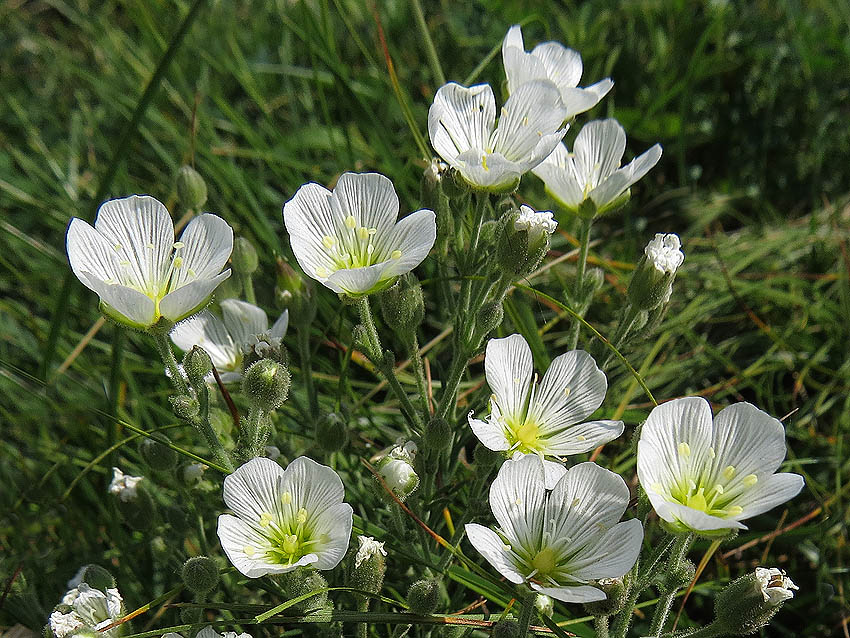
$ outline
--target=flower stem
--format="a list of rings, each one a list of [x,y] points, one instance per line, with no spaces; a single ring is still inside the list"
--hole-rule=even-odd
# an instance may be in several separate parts
[[[248,412],[248,418],[242,425],[239,438],[237,450],[237,454],[242,460],[247,461],[254,457],[259,455],[257,450],[263,411],[255,405],[251,405]]]
[[[584,278],[589,247],[592,222],[592,218],[582,218],[581,222],[579,239],[580,243],[580,250],[576,267],[576,278],[573,299],[577,312],[583,313],[590,300],[586,298],[584,284]],[[581,324],[576,318],[572,323],[570,330],[568,342],[568,349],[573,350],[577,347]]]
[[[425,419],[427,420],[430,414],[426,382],[423,362],[419,347],[418,339],[414,331],[411,335],[408,349],[413,371],[416,381],[421,404],[421,409]]]
[[[519,618],[518,617],[519,631],[518,636],[521,638],[525,638],[528,634],[528,629],[534,616],[535,610],[534,602],[536,597],[536,593],[532,591],[524,596],[521,601],[521,608]]]
[[[444,384],[441,398],[435,413],[435,418],[446,418],[449,411],[454,404],[458,388],[468,363],[468,358],[465,352],[457,352],[447,379]]]
[[[178,394],[189,395],[190,392],[176,359],[168,339],[168,330],[160,329],[152,329],[149,333],[153,340],[156,348],[169,374],[170,380],[175,390]]]
[[[594,619],[594,625],[596,638],[609,638],[609,616],[596,616]]]
[[[673,602],[676,596],[677,590],[674,589],[661,597],[656,605],[650,627],[649,635],[656,637],[660,636],[670,611]],[[695,534],[689,533],[678,536],[665,566],[665,572],[669,574],[679,569],[681,564],[692,544],[695,538]]]
[[[244,296],[246,301],[252,304],[256,304],[256,298],[251,274],[245,273],[240,274],[240,283],[242,284]]]

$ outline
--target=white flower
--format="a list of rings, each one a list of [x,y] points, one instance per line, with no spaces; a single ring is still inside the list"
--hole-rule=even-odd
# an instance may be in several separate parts
[[[301,565],[310,565],[319,570],[331,570],[341,561],[348,547],[352,524],[353,511],[350,505],[343,503],[344,491],[342,481],[333,470],[306,457],[296,458],[285,470],[272,460],[260,456],[246,463],[225,478],[223,493],[225,503],[237,515],[222,514],[218,522],[218,534],[222,547],[233,565],[248,578],[291,572]]]
[[[117,495],[124,502],[133,501],[137,495],[137,485],[144,478],[135,476],[125,475],[118,467],[113,467],[113,477],[108,489],[109,493]]]
[[[674,274],[678,268],[684,262],[684,253],[680,250],[681,244],[679,237],[675,234],[669,234],[657,233],[652,241],[650,241],[645,248],[645,254],[648,260],[660,274]]]
[[[785,571],[775,568],[764,568],[758,567],[755,571],[755,575],[760,585],[765,602],[772,606],[778,605],[789,599],[794,597],[793,590],[799,589],[788,576],[787,578]]]
[[[385,556],[388,554],[384,548],[384,542],[377,541],[372,537],[361,535],[358,536],[359,547],[355,557],[355,568],[359,567],[363,562],[374,556],[380,555]]]
[[[646,174],[660,159],[662,152],[661,146],[657,143],[622,169],[620,165],[626,146],[625,130],[613,119],[590,121],[581,130],[575,140],[573,153],[569,153],[564,144],[560,144],[533,171],[544,183],[548,192],[569,210],[577,211],[584,202],[589,201],[595,206],[596,212],[600,214],[616,205],[629,188]]]
[[[567,112],[566,119],[588,110],[597,104],[613,88],[613,80],[606,78],[597,83],[585,88],[577,88],[583,69],[582,60],[579,53],[556,42],[539,43],[530,53],[525,52],[521,27],[514,24],[506,34],[502,46],[502,56],[506,74],[509,93],[513,93],[523,84],[532,80],[547,79],[556,84]]]
[[[184,467],[182,473],[184,483],[191,486],[197,484],[202,479],[206,466],[199,463],[191,463]]]
[[[525,583],[538,592],[565,602],[587,602],[606,599],[605,593],[591,583],[604,578],[619,578],[631,569],[639,553],[643,535],[641,524],[637,519],[619,522],[629,502],[629,490],[620,476],[589,462],[579,464],[566,471],[550,493],[546,488],[543,462],[533,454],[504,462],[490,489],[490,505],[499,527],[495,531],[477,524],[466,524],[465,529],[470,541],[486,560],[509,581],[516,584]]]
[[[375,173],[346,173],[341,175],[333,192],[315,183],[304,184],[284,206],[283,217],[296,259],[306,274],[336,292],[357,295],[369,294],[386,287],[398,276],[408,272],[420,264],[428,254],[436,238],[436,225],[434,212],[423,208],[398,221],[399,201],[391,181],[385,176]]]
[[[429,111],[428,126],[432,146],[447,163],[458,171],[472,187],[490,191],[505,191],[515,188],[523,174],[539,164],[559,143],[566,131],[562,126],[567,114],[555,84],[547,80],[538,80],[521,85],[509,98],[503,108],[497,127],[495,98],[491,87],[486,84],[464,87],[455,83],[446,84],[438,90]]]
[[[84,583],[80,583],[77,587],[67,592],[63,599],[63,604],[71,606],[72,610],[66,613],[55,611],[51,614],[49,621],[52,630],[56,638],[63,638],[84,629],[99,631],[118,620],[122,615],[122,598],[118,590],[114,588],[108,588],[105,593]],[[100,634],[107,638],[111,638],[120,634],[120,626]]]
[[[622,421],[602,420],[580,423],[601,405],[607,389],[606,377],[589,354],[580,350],[571,351],[555,357],[539,385],[533,377],[533,366],[531,350],[522,335],[515,334],[503,339],[491,339],[487,344],[485,356],[485,375],[493,394],[490,401],[490,414],[486,421],[473,418],[472,411],[468,417],[470,427],[481,442],[491,450],[530,453],[551,456],[562,456],[587,452],[620,436],[624,428]]]
[[[553,218],[553,213],[549,211],[536,211],[529,206],[522,204],[519,213],[514,222],[514,229],[518,231],[523,230],[527,231],[529,236],[528,242],[533,245],[552,234],[557,229],[557,223]]]
[[[701,397],[687,397],[667,402],[653,409],[641,431],[637,455],[637,472],[640,481],[659,517],[679,530],[723,533],[731,529],[747,529],[740,521],[767,511],[797,495],[803,487],[803,477],[790,473],[775,473],[786,454],[784,428],[779,421],[748,403],[737,403],[722,410],[713,420],[709,403]]]
[[[260,308],[247,302],[233,299],[226,299],[221,302],[221,318],[206,310],[174,327],[171,333],[171,339],[182,351],[189,351],[194,345],[199,345],[206,351],[224,383],[232,383],[240,380],[244,348],[248,347],[255,350],[265,348],[270,349],[279,347],[288,327],[288,310],[285,310],[269,331],[267,314]],[[264,356],[257,351],[258,356]]]
[[[223,219],[211,214],[203,214],[191,219],[179,241],[175,242],[173,222],[165,206],[153,197],[135,196],[107,201],[99,208],[94,228],[78,217],[72,220],[67,230],[66,246],[71,268],[80,281],[100,297],[102,311],[117,321],[138,328],[149,328],[162,317],[172,322],[177,322],[195,313],[205,306],[217,286],[230,275],[230,269],[221,272],[231,253],[233,242],[233,231]]]

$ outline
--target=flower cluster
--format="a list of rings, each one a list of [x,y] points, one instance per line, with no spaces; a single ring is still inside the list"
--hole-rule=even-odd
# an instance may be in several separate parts
[[[121,626],[108,630],[103,630],[121,617],[123,609],[123,600],[117,588],[111,587],[104,590],[95,588],[86,583],[82,582],[65,594],[60,605],[49,616],[49,626],[55,638],[64,638],[88,632],[96,632],[107,638],[115,638],[121,634]]]

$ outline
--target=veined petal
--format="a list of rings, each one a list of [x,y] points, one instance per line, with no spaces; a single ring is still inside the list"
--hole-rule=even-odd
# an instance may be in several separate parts
[[[791,473],[777,473],[760,480],[758,484],[733,501],[733,504],[744,510],[734,518],[745,519],[763,513],[797,496],[804,486],[805,482],[802,476]]]
[[[275,573],[284,573],[292,569],[272,562],[266,558],[266,550],[268,546],[268,540],[253,527],[241,519],[227,514],[221,514],[218,520],[217,532],[222,548],[230,561],[240,573],[250,578],[258,578],[265,575]]]
[[[598,98],[597,102],[606,96],[614,86],[614,82],[609,78],[605,78],[590,86],[584,87],[584,90],[592,92],[596,94]]]
[[[585,125],[579,133],[575,141],[574,150],[577,173],[584,179],[586,191],[590,191],[598,185],[618,168],[626,147],[626,133],[616,120],[612,119],[592,121]]]
[[[555,358],[546,372],[535,395],[528,408],[529,417],[541,423],[542,435],[554,433],[567,426],[577,423],[592,414],[603,402],[607,389],[607,380],[605,375],[597,366],[595,361],[586,351],[575,350],[563,354]]]
[[[481,555],[501,574],[509,581],[516,584],[522,583],[524,579],[515,566],[512,556],[505,549],[504,544],[497,534],[488,528],[474,523],[465,524],[465,531],[470,542]]]
[[[625,167],[618,169],[591,191],[589,195],[596,205],[601,208],[618,197],[651,170],[660,159],[662,152],[661,146],[656,144]]]
[[[646,492],[658,516],[669,523],[698,532],[716,532],[729,529],[748,529],[745,525],[733,518],[721,518],[681,504],[677,502],[671,502],[652,492]]]
[[[492,420],[484,421],[473,418],[471,411],[468,416],[468,422],[475,435],[484,446],[494,451],[505,451],[509,449],[510,445],[504,433],[504,429]]]
[[[542,587],[533,582],[529,585],[536,591],[563,602],[582,603],[606,600],[607,596],[601,589],[588,585],[565,586],[555,587]]]
[[[450,164],[456,165],[455,160],[460,153],[472,149],[484,149],[494,125],[496,112],[495,99],[491,87],[487,84],[476,85],[468,88],[455,83],[449,83],[439,88],[429,111],[428,124],[429,134],[432,145],[439,155]]]
[[[518,163],[507,159],[499,153],[489,153],[475,148],[462,153],[456,158],[454,166],[461,174],[465,181],[477,188],[495,192],[501,192],[513,189],[517,186],[523,173],[529,170]]]
[[[66,237],[66,249],[72,270],[85,286],[94,290],[81,275],[85,272],[91,274],[103,282],[121,283],[118,253],[106,238],[82,219],[73,218],[68,227]]]
[[[263,514],[273,515],[282,507],[281,497],[286,490],[283,486],[284,480],[284,470],[276,462],[264,457],[256,457],[242,465],[224,479],[223,496],[226,505],[245,521],[257,524]]]
[[[402,218],[386,235],[386,239],[380,238],[376,250],[380,252],[379,261],[391,260],[390,266],[383,272],[382,279],[406,273],[419,265],[429,253],[436,239],[436,228],[435,213],[427,209],[422,209]],[[393,257],[395,251],[399,251],[401,256]]]
[[[534,80],[549,80],[547,70],[543,63],[533,55],[515,47],[507,47],[503,47],[502,51],[509,95],[525,83]]]
[[[621,436],[624,430],[623,421],[603,420],[584,422],[569,426],[553,435],[540,439],[541,453],[552,456],[568,456],[588,452]]]
[[[343,234],[344,220],[337,220],[331,205],[331,191],[315,183],[309,183],[300,187],[291,200],[284,205],[283,212],[284,223],[291,242],[293,252],[300,266],[309,277],[321,280],[317,272],[331,272],[336,269],[329,249],[326,245],[326,237],[336,242],[340,242]]]
[[[382,276],[389,266],[388,260],[369,266],[337,270],[324,279],[318,279],[321,283],[335,292],[340,293],[345,293],[355,296],[366,294],[377,291],[382,280]]]
[[[177,322],[197,312],[205,306],[219,284],[229,277],[231,273],[229,269],[210,279],[199,279],[185,285],[180,288],[169,293],[163,297],[159,304],[160,312],[163,316],[172,321]]]
[[[556,42],[544,42],[536,46],[531,54],[542,62],[547,72],[548,78],[558,86],[559,90],[565,87],[576,87],[581,79],[583,68],[582,60],[579,53]]]
[[[576,175],[574,161],[563,143],[559,143],[552,152],[542,162],[532,169],[533,173],[543,181],[547,189],[554,198],[569,208],[579,207],[584,198],[584,184],[580,183]]]
[[[599,95],[592,91],[583,88],[567,87],[561,88],[561,98],[567,114],[567,119],[571,119],[578,114],[583,113],[594,107],[601,99]]]
[[[307,457],[301,456],[292,461],[286,469],[280,482],[279,493],[283,494],[287,492],[291,493],[291,506],[296,513],[300,507],[305,509],[308,515],[307,524],[311,525],[322,516],[323,512],[342,503],[344,495],[344,487],[338,474],[329,467],[318,463]]]
[[[204,213],[192,219],[180,237],[183,246],[175,252],[173,272],[169,290],[173,292],[193,282],[212,279],[220,273],[231,255],[233,244],[233,230],[222,218],[212,214]]]
[[[129,323],[135,327],[145,328],[155,323],[157,318],[155,314],[155,305],[152,299],[134,289],[118,284],[108,284],[102,281],[92,274],[83,271],[80,278],[86,286],[97,293],[103,305],[103,312],[120,322]]]
[[[492,511],[502,530],[509,539],[529,551],[536,551],[544,519],[545,475],[543,463],[539,457],[529,454],[515,460],[508,460],[503,463],[496,478],[491,485],[489,496]]]
[[[174,240],[173,222],[165,206],[153,197],[133,195],[129,197],[107,201],[99,207],[94,228],[108,240],[124,265],[122,271],[124,278],[121,282],[153,296],[164,291],[166,274]]]
[[[542,137],[551,135],[560,129],[566,115],[557,86],[549,80],[535,80],[523,84],[510,96],[502,110],[498,125],[491,137],[492,150],[503,155],[507,160],[520,161],[530,156]],[[541,161],[550,153],[552,148],[538,159]],[[551,147],[558,143],[559,138]]]
[[[317,537],[323,539],[316,550],[317,560],[315,564],[316,569],[323,570],[328,570],[336,567],[345,555],[348,548],[353,522],[353,509],[348,503],[341,503],[323,511],[315,520],[313,532]]]
[[[643,536],[643,529],[638,518],[616,524],[605,532],[600,534],[575,554],[569,562],[571,575],[581,579],[621,578],[633,567],[640,552]]]
[[[505,338],[489,340],[486,347],[485,360],[485,375],[489,386],[495,396],[503,417],[508,418],[522,414],[531,385],[533,366],[531,350],[524,338],[518,333]]]
[[[376,228],[378,238],[388,233],[395,223],[399,212],[399,201],[392,183],[386,176],[376,173],[344,173],[339,178],[331,196],[331,207],[334,208],[338,219],[345,220],[350,216],[355,219],[355,227]]]
[[[260,334],[268,330],[268,319],[265,311],[253,304],[235,299],[226,299],[221,302],[222,319],[236,346],[240,347],[244,344],[248,343],[251,336]]]
[[[529,156],[519,163],[525,173],[538,165],[547,157],[548,157],[561,141],[569,126],[567,126],[549,135],[543,135],[538,141]]]
[[[288,327],[289,315],[288,309],[285,309],[280,316],[275,322],[270,330],[270,335],[275,338],[281,339],[285,336]]]
[[[196,315],[177,324],[170,334],[171,340],[182,350],[186,352],[196,345],[200,346],[206,351],[215,367],[222,370],[235,366],[239,356],[239,346],[234,343],[224,323],[209,311],[202,311]]]
[[[729,406],[719,412],[714,419],[713,428],[712,446],[715,453],[711,471],[712,480],[717,481],[726,466],[735,467],[735,477],[725,485],[728,492],[747,476],[753,474],[760,478],[774,472],[780,465],[786,454],[785,429],[781,422],[747,402],[741,402]]]

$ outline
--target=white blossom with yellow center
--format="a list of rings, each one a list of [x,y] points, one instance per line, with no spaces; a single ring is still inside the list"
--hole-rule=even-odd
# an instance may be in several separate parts
[[[709,403],[701,397],[688,397],[667,402],[653,409],[641,430],[637,456],[637,471],[639,479],[659,517],[678,530],[721,534],[733,529],[747,529],[741,521],[769,510],[797,495],[804,485],[803,477],[792,473],[775,473],[786,455],[785,430],[779,421],[747,402],[736,403],[720,411],[713,419]]]
[[[290,572],[301,566],[311,566],[319,570],[331,570],[341,561],[347,549],[351,532],[353,512],[349,504],[343,503],[344,489],[340,477],[330,468],[305,457],[297,457],[285,470],[268,458],[257,457],[246,463],[224,479],[223,496],[225,503],[237,515],[221,514],[218,523],[218,535],[223,549],[231,562],[241,573],[250,578]]]
[[[358,296],[378,291],[390,285],[397,276],[407,273],[421,263],[428,254],[436,238],[436,224],[434,211],[422,209],[398,220],[399,201],[391,181],[385,176],[375,173],[346,173],[340,176],[332,192],[316,183],[304,184],[284,206],[283,217],[295,257],[304,272],[335,292]]]
[[[580,350],[570,351],[555,358],[538,385],[534,376],[531,349],[521,335],[515,334],[503,339],[491,339],[487,344],[485,356],[485,375],[491,390],[490,413],[486,421],[474,418],[471,411],[468,416],[469,425],[482,444],[495,451],[530,453],[557,457],[587,452],[620,436],[625,428],[622,421],[601,420],[582,422],[601,405],[607,391],[607,379],[589,354]]]
[[[217,286],[230,276],[230,269],[221,272],[232,251],[233,233],[229,225],[220,217],[206,213],[192,218],[177,243],[171,217],[165,206],[153,197],[133,195],[129,197],[107,201],[100,207],[93,227],[82,219],[74,218],[68,226],[66,248],[71,268],[80,281],[100,297],[102,312],[119,322],[137,328],[149,328],[163,318],[175,323],[195,313],[206,305]]]
[[[562,472],[560,479],[548,486],[544,463],[535,455],[527,455],[504,462],[490,489],[489,501],[499,527],[494,530],[477,524],[466,524],[465,529],[471,543],[493,567],[512,583],[526,583],[537,592],[565,602],[587,602],[605,600],[606,594],[594,584],[601,579],[621,577],[631,569],[640,551],[644,531],[637,519],[620,522],[629,501],[629,490],[621,476],[589,462],[582,463]]]

